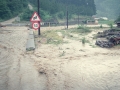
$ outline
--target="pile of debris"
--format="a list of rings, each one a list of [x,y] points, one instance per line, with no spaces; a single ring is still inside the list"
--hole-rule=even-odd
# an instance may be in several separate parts
[[[102,32],[98,32],[97,36],[96,45],[97,45],[103,48],[110,48],[116,45],[120,44],[120,29],[109,29],[111,30],[106,30]]]

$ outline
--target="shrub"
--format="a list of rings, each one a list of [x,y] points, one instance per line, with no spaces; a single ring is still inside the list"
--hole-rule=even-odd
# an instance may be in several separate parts
[[[81,40],[82,44],[85,45],[85,43],[90,43],[89,40],[87,40],[84,36]]]
[[[87,27],[83,26],[79,26],[76,31],[76,32],[81,33],[88,33],[92,31]]]
[[[85,38],[86,37],[82,38],[82,44],[85,44],[86,40]]]
[[[103,28],[102,24],[101,23],[100,28]]]
[[[20,15],[21,20],[28,21],[29,21],[32,16],[32,14],[35,12],[33,11],[28,8]]]
[[[111,23],[109,23],[108,26],[110,26],[111,30],[113,28],[113,24]]]
[[[47,31],[43,33],[42,36],[43,38],[44,36],[47,40],[47,43],[50,44],[56,44],[57,45],[63,43],[63,38],[56,33],[56,31]]]

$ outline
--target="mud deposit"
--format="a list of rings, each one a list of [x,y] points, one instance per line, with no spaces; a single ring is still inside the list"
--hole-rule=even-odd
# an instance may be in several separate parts
[[[39,42],[38,42],[36,46],[36,50],[31,52],[26,52],[26,44],[28,36],[28,31],[26,27],[3,27],[5,28],[0,28],[0,90],[119,90],[120,88],[120,51],[119,53],[120,48],[119,47],[110,49],[106,49],[98,47],[93,48],[93,47],[88,44],[87,43],[84,47],[81,43],[80,40],[71,39],[67,38],[64,38],[64,40],[69,42],[70,43],[61,44],[57,46],[52,44],[43,44]],[[90,37],[95,33],[94,31],[84,37]]]

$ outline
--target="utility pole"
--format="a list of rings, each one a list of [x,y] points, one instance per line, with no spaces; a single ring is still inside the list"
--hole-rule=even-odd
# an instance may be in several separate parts
[[[67,9],[67,30],[68,28],[68,7]]]
[[[38,14],[40,18],[40,14],[39,7],[40,7],[39,0],[38,1]],[[40,26],[38,29],[38,35],[42,34],[40,32]],[[38,22],[39,24],[41,23],[39,22]]]
[[[66,16],[67,22],[67,30],[68,28],[68,2],[67,0],[67,4],[66,7],[67,5],[66,9],[66,13],[67,17]]]
[[[78,10],[78,27],[79,25],[79,15],[80,15]]]

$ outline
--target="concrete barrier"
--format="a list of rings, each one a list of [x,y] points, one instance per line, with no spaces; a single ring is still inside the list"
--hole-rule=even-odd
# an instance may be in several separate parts
[[[31,29],[29,32],[28,40],[27,38],[26,50],[28,51],[35,50],[35,44],[34,37],[34,33]]]

